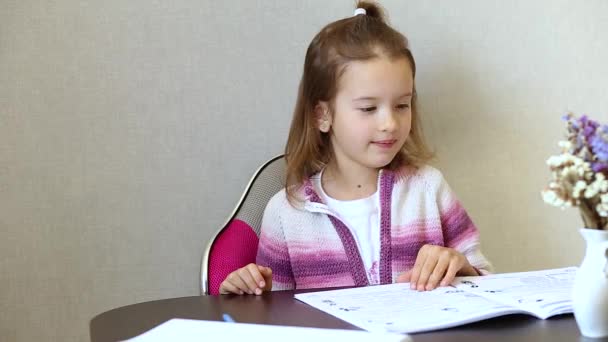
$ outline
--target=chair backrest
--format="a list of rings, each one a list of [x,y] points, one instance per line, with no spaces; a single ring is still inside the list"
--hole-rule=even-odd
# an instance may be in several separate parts
[[[225,223],[210,240],[203,254],[201,265],[201,294],[219,294],[219,287],[224,279],[233,271],[250,263],[255,262],[263,213],[266,206],[271,197],[281,190],[285,184],[285,170],[286,166],[284,156],[280,155],[264,163],[253,175],[231,215],[227,219]]]

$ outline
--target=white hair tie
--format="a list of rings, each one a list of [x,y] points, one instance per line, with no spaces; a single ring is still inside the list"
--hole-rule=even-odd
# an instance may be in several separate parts
[[[362,15],[366,15],[366,10],[363,8],[358,8],[354,11],[354,15],[352,16]]]

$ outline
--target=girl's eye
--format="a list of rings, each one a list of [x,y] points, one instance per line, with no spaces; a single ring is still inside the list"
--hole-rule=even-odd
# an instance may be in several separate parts
[[[406,109],[410,107],[410,105],[408,104],[400,104],[396,107],[399,109]]]
[[[360,110],[367,113],[375,111],[377,107],[373,106],[372,107],[368,107],[360,108]]]

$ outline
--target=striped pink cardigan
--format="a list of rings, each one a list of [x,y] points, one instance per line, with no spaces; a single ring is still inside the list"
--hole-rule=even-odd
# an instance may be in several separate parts
[[[263,218],[257,257],[258,264],[270,267],[273,271],[273,290],[277,290],[369,285],[364,266],[354,239],[348,228],[321,200],[310,179],[297,191],[303,200],[298,208],[291,206],[287,199],[285,189],[273,196],[266,207]],[[413,267],[419,249],[426,243],[454,248],[464,254],[472,265],[482,273],[489,272],[491,266],[480,250],[477,229],[439,171],[429,166],[425,166],[418,169],[405,168],[398,172],[381,170],[379,177],[380,213],[380,283],[385,284],[394,282],[399,275]]]

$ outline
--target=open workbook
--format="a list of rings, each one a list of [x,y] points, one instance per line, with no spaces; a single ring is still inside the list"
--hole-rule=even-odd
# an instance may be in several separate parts
[[[394,284],[296,294],[294,298],[368,331],[381,332],[415,333],[452,327],[508,314],[528,314],[543,319],[556,315],[572,312],[571,293],[576,267],[529,272],[496,274],[476,277],[458,277],[451,286],[438,288],[432,291],[420,292],[410,289],[409,283]]]

